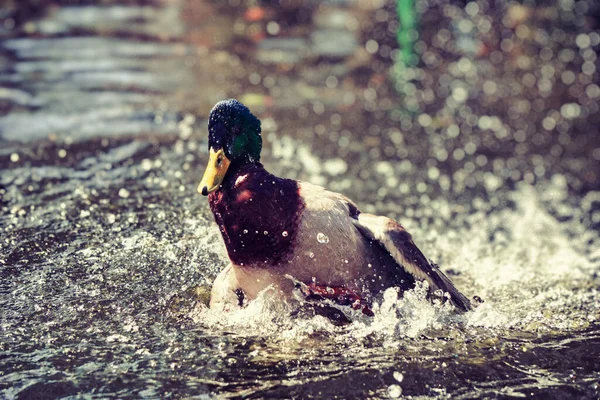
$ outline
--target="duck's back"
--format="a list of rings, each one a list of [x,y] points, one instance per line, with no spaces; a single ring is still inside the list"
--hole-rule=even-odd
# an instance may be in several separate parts
[[[385,249],[380,246],[378,242],[366,238],[355,226],[359,211],[351,201],[340,194],[328,191],[321,187],[302,181],[299,185],[299,194],[304,203],[304,209],[301,216],[292,258],[289,260],[293,265],[293,275],[295,279],[305,282],[313,281],[320,285],[343,286],[367,297],[393,285],[409,288],[414,287],[414,278],[403,271]]]

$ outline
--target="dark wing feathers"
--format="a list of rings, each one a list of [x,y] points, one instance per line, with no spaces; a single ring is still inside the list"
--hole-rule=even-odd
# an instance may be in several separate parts
[[[414,243],[410,234],[398,223],[386,217],[375,216],[371,214],[360,213],[355,221],[355,225],[362,234],[369,239],[379,243],[392,256],[399,266],[416,278],[427,281],[433,290],[441,290],[449,294],[452,301],[458,308],[466,311],[472,308],[469,300],[456,288],[448,277],[434,264],[427,259]]]

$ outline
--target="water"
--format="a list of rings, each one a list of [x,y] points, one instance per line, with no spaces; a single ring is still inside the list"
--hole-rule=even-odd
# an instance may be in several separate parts
[[[559,3],[534,14],[502,4],[498,12],[481,1],[466,8],[419,6],[426,23],[421,50],[429,68],[400,71],[400,77],[388,77],[392,64],[384,48],[393,46],[393,37],[385,34],[394,12],[391,4],[379,10],[350,2],[334,3],[328,8],[281,9],[276,19],[282,35],[299,36],[306,49],[291,46],[299,63],[290,71],[277,43],[252,44],[240,39],[242,31],[260,43],[265,40],[246,10],[210,3],[176,1],[144,6],[114,4],[42,9],[33,15],[16,12],[1,44],[0,105],[0,222],[0,398],[211,397],[426,398],[523,397],[596,398],[600,397],[600,206],[598,121],[598,73],[585,62],[594,61],[600,38],[583,17],[595,9]],[[246,308],[226,316],[210,311],[192,293],[198,285],[208,285],[228,260],[206,201],[195,190],[207,159],[205,117],[213,102],[232,95],[242,98],[262,118],[265,142],[264,164],[274,174],[323,184],[354,199],[362,210],[396,217],[410,231],[423,251],[442,266],[466,295],[484,300],[474,311],[459,316],[446,304],[430,303],[420,287],[399,300],[392,289],[381,296],[373,318],[346,310],[353,322],[339,326],[321,316],[293,315],[289,306],[273,300],[268,291]],[[350,21],[338,27],[354,34],[358,45],[363,34],[377,41],[379,52],[368,59],[358,46],[346,57],[333,54],[311,59],[311,32],[342,16]],[[472,21],[482,33],[490,20],[495,28],[482,36],[463,21]],[[501,45],[494,32],[502,28],[511,42]],[[473,55],[481,37],[490,50]],[[501,15],[512,15],[504,28]]]

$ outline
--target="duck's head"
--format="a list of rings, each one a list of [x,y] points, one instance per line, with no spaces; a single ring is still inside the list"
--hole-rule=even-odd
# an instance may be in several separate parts
[[[252,114],[248,108],[240,102],[234,99],[229,99],[217,103],[211,111],[208,124],[209,136],[209,159],[207,167],[198,188],[198,192],[205,195],[215,191],[219,188],[232,164],[239,165],[259,162],[262,145],[260,120]]]

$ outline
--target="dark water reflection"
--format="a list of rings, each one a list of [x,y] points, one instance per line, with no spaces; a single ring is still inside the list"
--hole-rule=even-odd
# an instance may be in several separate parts
[[[0,398],[211,397],[380,398],[406,396],[475,398],[519,397],[596,398],[600,395],[600,277],[599,107],[597,6],[591,1],[542,5],[532,9],[502,2],[457,2],[440,6],[430,1],[416,2],[423,22],[417,49],[423,61],[418,69],[394,70],[395,29],[394,4],[345,1],[281,6],[262,1],[259,7],[184,0],[137,4],[68,5],[42,2],[13,2],[5,6],[0,55],[0,229]],[[265,142],[264,163],[276,174],[326,185],[355,199],[362,209],[397,217],[468,295],[486,299],[476,311],[460,317],[441,305],[430,305],[419,290],[400,301],[386,294],[374,319],[359,317],[349,326],[337,327],[320,317],[292,319],[283,305],[261,301],[231,316],[214,315],[186,292],[196,284],[209,284],[227,260],[207,205],[194,191],[206,159],[205,116],[214,102],[231,95],[242,99],[262,118]]]

